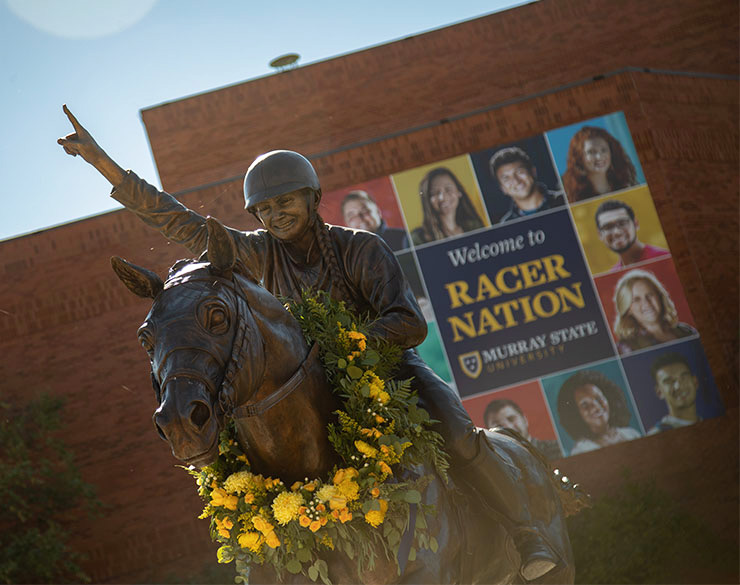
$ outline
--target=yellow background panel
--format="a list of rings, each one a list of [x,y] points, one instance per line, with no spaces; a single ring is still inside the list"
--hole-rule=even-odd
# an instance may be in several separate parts
[[[484,226],[489,226],[490,222],[486,213],[479,188],[470,160],[467,154],[422,166],[391,175],[408,227],[410,231],[422,225],[423,219],[423,213],[419,190],[421,181],[428,172],[437,167],[444,167],[450,170],[459,180],[469,197]]]

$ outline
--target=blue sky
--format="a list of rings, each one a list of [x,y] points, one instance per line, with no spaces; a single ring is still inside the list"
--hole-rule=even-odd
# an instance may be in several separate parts
[[[160,185],[139,111],[149,106],[273,73],[268,64],[273,57],[290,52],[300,53],[303,65],[525,3],[520,0],[376,0],[362,4],[335,0],[263,2],[248,0],[17,0],[0,0],[0,40],[2,124],[5,138],[0,144],[3,182],[0,240],[114,209],[118,205],[107,196],[111,186],[83,161],[66,156],[55,140],[72,131],[60,107],[65,102],[102,145],[124,168],[132,168],[152,183]]]

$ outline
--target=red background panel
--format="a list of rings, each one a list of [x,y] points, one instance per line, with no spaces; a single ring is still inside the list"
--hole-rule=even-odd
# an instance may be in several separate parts
[[[483,418],[486,407],[493,399],[510,399],[517,403],[527,418],[531,436],[545,440],[556,440],[556,436],[539,381],[533,381],[463,400],[464,405],[476,426],[486,426]]]

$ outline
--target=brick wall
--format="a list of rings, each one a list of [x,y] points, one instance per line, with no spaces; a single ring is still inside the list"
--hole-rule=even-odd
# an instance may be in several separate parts
[[[623,466],[631,466],[638,477],[653,477],[686,505],[702,513],[720,534],[737,537],[738,408],[738,82],[737,3],[720,1],[626,2],[548,0],[382,46],[145,110],[143,114],[163,183],[193,209],[245,230],[255,226],[242,207],[241,174],[257,153],[277,147],[298,149],[313,158],[325,191],[617,110],[624,111],[697,325],[729,414],[685,430],[566,459],[562,467],[597,495],[617,488]],[[156,582],[171,574],[184,575],[214,558],[205,522],[194,519],[201,508],[190,478],[179,468],[149,421],[155,406],[144,353],[134,335],[150,304],[129,294],[109,269],[108,257],[116,254],[161,273],[186,251],[158,236],[125,211],[117,211],[0,243],[0,385],[4,393],[22,396],[48,390],[67,398],[66,439],[75,452],[85,478],[95,484],[106,507],[102,517],[75,523],[75,543],[91,556],[86,566],[96,582]],[[631,71],[568,87],[570,83],[631,66],[718,74],[682,76]]]

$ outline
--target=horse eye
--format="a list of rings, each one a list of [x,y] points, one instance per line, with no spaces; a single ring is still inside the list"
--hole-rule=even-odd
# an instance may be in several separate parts
[[[230,327],[230,318],[228,310],[221,301],[215,301],[211,300],[203,304],[200,309],[201,317],[201,321],[206,329],[211,333],[215,335],[221,335],[227,333]]]
[[[151,359],[154,353],[154,346],[152,334],[147,330],[140,330],[138,337],[140,343]]]

